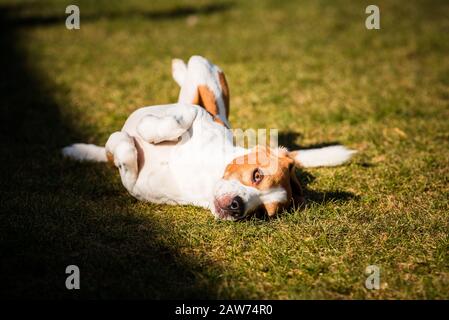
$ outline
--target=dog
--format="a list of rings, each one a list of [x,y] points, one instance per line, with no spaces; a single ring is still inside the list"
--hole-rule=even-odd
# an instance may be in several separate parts
[[[113,163],[118,168],[122,183],[131,195],[140,200],[175,205],[193,205],[209,209],[217,219],[237,221],[248,217],[257,212],[262,212],[270,217],[295,205],[301,205],[304,201],[301,186],[296,175],[296,168],[340,165],[348,161],[355,152],[341,145],[315,149],[291,151],[285,148],[262,145],[247,147],[236,145],[229,121],[229,90],[225,75],[220,68],[201,56],[192,56],[186,65],[182,60],[176,59],[172,61],[172,76],[180,87],[179,101],[173,104],[144,107],[133,112],[126,121],[122,129],[112,134],[104,147],[87,144],[74,144],[61,150],[64,156],[74,159]]]

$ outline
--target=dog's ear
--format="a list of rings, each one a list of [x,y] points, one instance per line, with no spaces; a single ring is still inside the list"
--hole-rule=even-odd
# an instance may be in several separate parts
[[[173,59],[172,62],[172,74],[173,78],[177,83],[180,87],[182,87],[187,74],[187,67],[183,60],[179,59]]]
[[[277,202],[267,203],[263,205],[269,217],[273,217],[277,212],[283,209],[287,209],[292,205],[296,208],[301,206],[304,202],[304,198],[301,186],[296,174],[296,169],[292,160],[289,165],[290,179],[291,201],[283,204]]]
[[[279,153],[287,157],[290,161],[289,165],[290,177],[290,185],[291,187],[293,204],[296,206],[300,206],[304,201],[303,191],[300,183],[297,176],[296,172],[296,168],[300,168],[302,166],[298,160],[297,155],[298,151],[290,151],[287,149],[282,147],[278,149]]]
[[[296,206],[299,206],[304,203],[304,197],[302,188],[297,176],[296,171],[296,167],[294,162],[292,162],[290,166],[290,185],[291,187],[293,204]]]
[[[298,168],[302,167],[302,165],[299,160],[298,153],[300,151],[288,151],[286,154],[286,156],[293,160],[294,166]]]
[[[274,203],[270,203],[264,204],[264,207],[268,215],[268,217],[273,217],[278,212],[279,208],[279,204],[276,202],[272,202]]]

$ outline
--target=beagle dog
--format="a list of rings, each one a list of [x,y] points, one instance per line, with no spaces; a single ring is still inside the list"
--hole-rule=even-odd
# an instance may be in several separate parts
[[[354,152],[342,146],[334,146],[317,149],[290,151],[285,148],[260,145],[247,148],[235,144],[229,121],[229,90],[225,76],[221,69],[201,56],[192,56],[186,65],[182,60],[176,59],[172,61],[172,74],[181,89],[177,103],[173,104],[144,107],[133,112],[126,121],[122,129],[112,134],[104,147],[87,144],[74,144],[63,149],[63,155],[78,160],[109,161],[117,167],[123,184],[130,194],[140,200],[176,205],[192,205],[210,209],[216,218],[227,220],[240,220],[258,211],[262,211],[271,217],[295,204],[300,205],[303,201],[301,188],[295,173],[295,167],[336,166],[348,161]]]

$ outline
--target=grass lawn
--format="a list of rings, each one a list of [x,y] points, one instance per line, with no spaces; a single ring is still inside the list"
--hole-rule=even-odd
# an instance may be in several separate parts
[[[373,1],[211,1],[52,1],[22,1],[0,0],[0,202],[0,296],[18,298],[149,298],[390,299],[449,299],[449,5],[447,1],[375,1],[381,11],[381,30],[365,29],[365,8]],[[176,102],[179,89],[171,77],[170,62],[175,57],[186,59],[195,53],[207,57],[225,71],[231,91],[231,122],[234,128],[278,128],[282,143],[292,149],[337,142],[360,151],[350,164],[338,168],[314,169],[299,174],[307,189],[308,204],[303,210],[288,212],[270,221],[253,220],[240,223],[215,221],[209,211],[193,207],[157,205],[135,201],[122,186],[116,169],[103,164],[76,163],[62,158],[58,149],[73,142],[104,144],[110,133],[119,129],[129,113],[141,106]],[[81,30],[70,31],[65,28],[65,6],[78,3],[81,11]],[[81,270],[81,291],[65,289],[65,268],[74,263]],[[371,264],[380,267],[381,290],[365,289],[365,268]]]

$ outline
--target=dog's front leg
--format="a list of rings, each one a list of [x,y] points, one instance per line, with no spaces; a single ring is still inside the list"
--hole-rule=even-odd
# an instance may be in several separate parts
[[[150,114],[143,117],[138,124],[136,129],[141,138],[150,143],[155,144],[165,141],[177,141],[191,126],[197,114],[197,110],[190,106],[180,105],[172,109],[167,108],[167,112],[161,115]]]
[[[113,161],[114,164],[119,170],[122,182],[126,189],[131,193],[137,180],[138,174],[138,159],[137,150],[134,141],[134,139],[125,132],[114,132],[109,138],[105,147],[107,156],[110,161]]]

